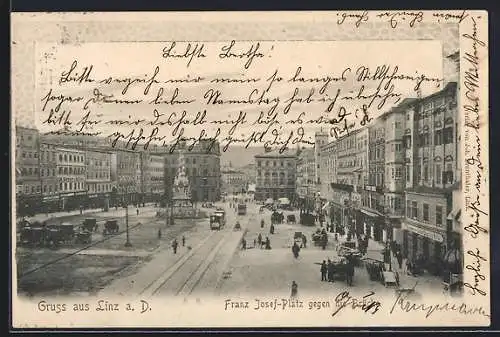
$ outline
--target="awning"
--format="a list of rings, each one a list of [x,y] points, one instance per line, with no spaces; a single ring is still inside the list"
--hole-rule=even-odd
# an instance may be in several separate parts
[[[461,216],[461,208],[457,208],[450,212],[447,217],[447,220],[452,220],[459,221]]]
[[[374,212],[366,210],[367,209],[360,209],[360,211],[366,215],[370,216],[371,217],[379,217],[382,216]]]

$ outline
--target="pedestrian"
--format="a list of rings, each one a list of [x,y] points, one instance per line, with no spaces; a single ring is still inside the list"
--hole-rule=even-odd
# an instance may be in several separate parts
[[[182,246],[184,247],[185,246],[185,242],[186,242],[185,236],[182,236]]]
[[[257,241],[259,246],[262,248],[262,236],[260,232],[258,235]]]
[[[178,243],[176,239],[174,239],[172,243],[172,246],[174,254],[176,254],[178,245]]]
[[[256,246],[256,242],[257,244],[256,240],[257,241],[254,237],[253,244],[254,249]]]
[[[403,257],[401,251],[398,250],[396,253],[396,258],[398,263],[399,269],[402,269]]]
[[[139,208],[137,208],[136,211],[137,215],[139,215]]]
[[[292,281],[291,290],[291,296],[292,298],[296,298],[298,294],[298,286],[296,282],[294,281]]]
[[[161,239],[162,233],[161,234],[161,229],[159,229],[158,232],[158,239]]]
[[[269,237],[266,237],[265,244],[265,248],[266,250],[270,250],[271,248],[270,241]]]
[[[331,260],[329,259],[328,258],[327,269],[327,274],[328,282],[334,282],[334,266]]]
[[[321,265],[320,272],[321,270],[321,281],[327,281],[327,265],[325,260],[324,259]]]
[[[302,240],[303,248],[307,248],[307,239],[305,235],[302,235]]]
[[[244,238],[243,237],[241,242],[242,246],[242,250],[245,250],[246,248],[246,239]]]
[[[354,273],[354,265],[351,259],[352,258],[348,258],[346,262],[346,272],[347,284],[348,286],[352,286]]]
[[[300,248],[296,242],[295,241],[292,247],[292,252],[295,258],[297,259],[299,256]]]

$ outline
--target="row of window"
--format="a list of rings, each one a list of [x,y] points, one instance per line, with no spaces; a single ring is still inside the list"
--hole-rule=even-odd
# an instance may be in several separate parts
[[[422,207],[420,210],[418,207],[418,202],[416,201],[407,200],[406,217],[412,219],[424,222],[426,223],[430,223],[431,216],[430,211],[431,213],[431,205],[426,203],[422,203]],[[439,205],[432,205],[432,208],[434,212],[434,224],[438,226],[443,226],[443,206]]]
[[[136,162],[128,163],[124,162],[120,162],[118,165],[118,168],[121,169],[134,169],[139,170],[140,168],[140,164]]]
[[[286,167],[293,167],[294,163],[293,161],[286,161],[282,160],[278,161],[272,161],[264,160],[266,161],[258,160],[257,162],[257,166],[259,167],[263,166],[268,167],[270,166],[275,167],[279,166],[282,167],[288,166]]]
[[[41,151],[40,154],[40,160],[43,161],[56,161],[57,152],[55,151]]]
[[[421,167],[418,163],[415,168],[417,181],[423,180],[424,181],[429,181],[433,177],[436,184],[449,184],[453,183],[453,164],[447,164],[444,172],[441,165],[442,164],[434,164],[434,175],[432,176],[429,171],[429,165],[423,165],[423,169],[421,171]],[[410,181],[409,176],[407,174],[407,181]],[[410,167],[407,167],[408,172],[410,169]]]
[[[86,165],[98,167],[106,167],[110,166],[110,164],[109,160],[93,159],[87,159],[86,164]]]
[[[110,177],[110,176],[109,172],[105,171],[99,171],[95,172],[87,172],[87,179],[109,179]]]
[[[111,192],[112,190],[112,185],[110,184],[88,184],[87,187],[87,191],[94,193],[97,192]]]
[[[431,144],[431,138],[430,133],[427,132],[419,135],[416,139],[417,147],[422,147],[432,145],[437,145],[450,144],[454,143],[453,136],[453,127],[448,127],[441,130],[436,130],[434,133],[434,142],[435,143]]]
[[[85,175],[86,169],[85,171],[85,167],[73,167],[69,166],[71,167],[59,167],[58,170],[58,174],[61,175]]]
[[[43,184],[43,193],[54,193],[60,191],[62,192],[84,190],[84,183],[80,182],[64,182],[66,183],[52,184]],[[40,185],[33,186],[35,185],[28,186],[24,186],[24,192],[27,194],[32,193],[41,193],[42,189]]]
[[[59,154],[59,162],[68,162],[83,163],[84,161],[84,155],[76,154]]]

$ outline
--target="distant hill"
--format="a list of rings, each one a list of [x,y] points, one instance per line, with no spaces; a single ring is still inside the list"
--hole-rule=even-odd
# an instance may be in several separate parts
[[[236,168],[240,168],[254,162],[254,156],[264,152],[264,147],[250,147],[246,148],[241,146],[235,146],[230,146],[226,152],[221,152],[221,166],[227,166],[231,163],[232,167]]]

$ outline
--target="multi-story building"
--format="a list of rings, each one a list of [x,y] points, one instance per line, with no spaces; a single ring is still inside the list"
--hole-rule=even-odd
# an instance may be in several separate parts
[[[316,178],[316,163],[315,159],[316,155],[314,148],[303,148],[298,151],[296,163],[296,193],[302,208],[312,210],[314,207],[314,201],[316,194],[317,181]]]
[[[79,209],[85,204],[87,192],[86,185],[86,176],[85,151],[62,146],[58,145],[56,148],[57,152],[57,175],[59,186],[59,193],[62,210],[69,210]]]
[[[294,202],[295,198],[296,168],[296,151],[291,149],[281,152],[278,150],[268,151],[261,154],[255,155],[256,168],[257,172],[255,199],[257,200],[264,201],[269,198],[276,200],[280,198],[285,197]]]
[[[452,195],[460,181],[460,165],[457,159],[459,155],[459,138],[457,118],[457,86],[456,82],[450,82],[444,89],[417,101],[412,111],[407,114],[408,123],[405,132],[406,141],[414,144],[406,152],[407,169],[406,184],[406,212],[403,225],[404,232],[402,241],[405,254],[412,260],[420,257],[431,265],[438,266],[442,258],[450,232],[447,223],[447,215],[453,211],[453,204]],[[433,270],[439,267],[428,267]]]
[[[121,204],[134,205],[140,202],[141,194],[141,166],[140,153],[131,150],[121,149],[115,149],[116,155],[116,170],[117,192],[117,199]],[[112,181],[114,177],[114,171],[111,175]]]
[[[337,141],[331,141],[321,147],[320,172],[321,181],[320,190],[321,195],[327,199],[327,200],[331,200],[333,197],[332,188],[330,184],[337,181]]]
[[[110,203],[111,195],[116,192],[116,181],[112,181],[112,163],[117,161],[111,157],[116,156],[114,153],[106,151],[94,149],[87,149],[85,152],[86,176],[86,184],[88,200],[85,206],[88,208],[102,208],[106,209],[116,204]]]
[[[244,172],[236,169],[231,168],[227,168],[221,171],[222,191],[228,194],[235,194],[242,193],[246,192],[248,183]]]
[[[40,171],[41,196],[42,208],[40,211],[45,212],[50,212],[59,210],[60,206],[59,193],[59,186],[57,162],[58,151],[57,150],[57,145],[54,144],[41,142],[39,155]]]
[[[164,196],[164,170],[165,161],[163,155],[157,152],[148,152],[150,151],[141,153],[142,173],[142,192],[144,196],[144,202],[159,202]]]
[[[220,147],[218,143],[214,143],[209,140],[203,140],[191,148],[184,143],[176,146],[175,151],[169,152],[164,155],[164,179],[166,199],[170,201],[173,183],[179,167],[179,156],[181,152],[184,156],[185,172],[189,180],[191,189],[191,197],[194,202],[208,201],[213,202],[220,200],[221,196],[221,180]]]
[[[377,241],[382,241],[385,230],[384,203],[385,153],[385,129],[386,125],[384,116],[374,119],[368,127],[368,183],[361,192],[361,206],[356,218],[357,230],[368,235]]]
[[[360,200],[360,195],[356,187],[362,182],[367,171],[363,166],[363,162],[366,158],[367,146],[364,142],[367,135],[365,130],[359,129],[351,132],[343,138],[333,141],[336,143],[335,148],[334,162],[336,167],[334,179],[330,184],[330,194],[329,211],[330,219],[338,231],[341,227],[346,232],[353,231],[356,224],[355,210],[354,207]]]
[[[16,140],[15,163],[16,172],[15,176],[16,186],[16,193],[17,209],[18,215],[26,215],[34,212],[40,207],[39,203],[41,195],[41,188],[39,172],[39,134],[38,130],[24,127],[16,127]]]
[[[404,204],[405,197],[404,192],[406,187],[405,182],[406,177],[405,142],[405,131],[407,119],[407,114],[412,108],[411,104],[417,99],[409,98],[404,100],[399,105],[394,107],[380,117],[385,122],[385,156],[384,199],[384,207],[383,211],[384,217],[384,227],[382,231],[382,241],[395,240],[400,241],[401,237],[401,221],[404,214]]]

